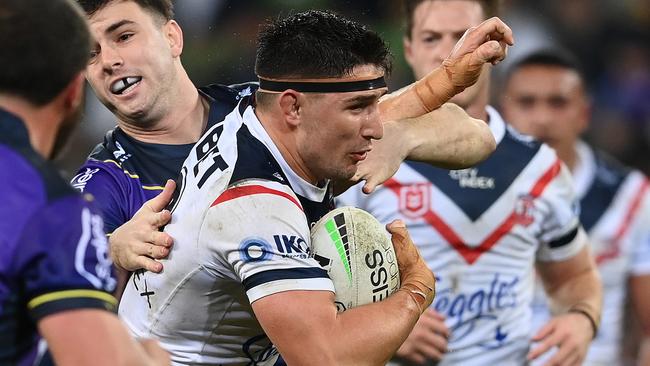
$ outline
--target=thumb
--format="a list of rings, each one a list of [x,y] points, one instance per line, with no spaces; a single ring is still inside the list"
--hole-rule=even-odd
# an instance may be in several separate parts
[[[167,205],[170,201],[173,195],[176,185],[176,184],[172,179],[168,179],[163,190],[160,194],[147,202],[147,204],[153,212],[159,212],[163,210]]]
[[[490,41],[486,42],[479,46],[474,53],[476,57],[473,63],[482,64],[489,62],[499,61],[505,58],[506,48],[502,46],[500,42],[495,40]]]

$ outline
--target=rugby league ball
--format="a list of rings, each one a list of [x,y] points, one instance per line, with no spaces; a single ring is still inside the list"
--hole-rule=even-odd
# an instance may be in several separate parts
[[[318,221],[311,229],[311,235],[312,255],[327,272],[334,285],[336,293],[336,305],[339,312],[361,305],[383,300],[398,290],[400,286],[399,273],[396,256],[389,234],[383,225],[368,212],[354,207],[340,207],[330,212]]]

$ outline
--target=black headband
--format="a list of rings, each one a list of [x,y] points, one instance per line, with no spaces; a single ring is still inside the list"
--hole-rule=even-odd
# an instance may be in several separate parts
[[[291,89],[301,92],[324,93],[333,93],[350,92],[379,89],[387,86],[383,75],[375,79],[354,81],[334,81],[330,82],[316,81],[299,81],[301,80],[282,81],[270,80],[259,77],[260,91],[277,92],[282,92],[286,90]]]

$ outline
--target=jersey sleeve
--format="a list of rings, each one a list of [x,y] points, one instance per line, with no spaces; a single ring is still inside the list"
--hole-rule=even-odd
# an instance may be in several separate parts
[[[334,287],[326,272],[311,256],[310,232],[302,206],[294,193],[286,186],[279,183],[264,181],[250,181],[245,184],[237,185],[224,191],[215,202],[209,211],[206,226],[208,231],[204,234],[217,238],[209,250],[228,268],[232,268],[234,276],[241,282],[251,303],[261,298],[275,293],[292,290],[321,290],[334,292]]]
[[[90,194],[94,197],[95,205],[98,209],[104,221],[104,231],[109,234],[129,220],[131,217],[128,205],[131,201],[127,173],[112,162],[101,162],[90,159],[82,166],[72,180],[71,185],[80,192]]]
[[[95,308],[114,311],[117,303],[114,297],[110,294],[115,288],[116,281],[112,271],[112,263],[108,255],[107,241],[103,231],[103,223],[101,217],[91,209],[86,200],[76,195],[70,195],[52,202],[32,217],[27,224],[20,241],[21,246],[15,257],[15,270],[24,280],[23,286],[27,299],[28,311],[36,321],[51,314],[66,310],[84,308]]]
[[[557,174],[551,180],[538,199],[544,216],[541,227],[540,238],[540,245],[537,255],[537,260],[544,261],[563,261],[576,255],[588,242],[587,236],[579,221],[579,202],[574,193],[572,179],[568,170],[564,164],[556,161]]]

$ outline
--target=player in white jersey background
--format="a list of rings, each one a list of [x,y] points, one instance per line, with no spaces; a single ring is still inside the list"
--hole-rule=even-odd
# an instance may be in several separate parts
[[[404,163],[394,177],[368,197],[358,191],[344,194],[340,203],[355,205],[367,210],[385,223],[401,217],[406,223],[424,258],[437,277],[437,295],[432,306],[420,319],[414,330],[398,352],[402,362],[433,363],[441,359],[439,365],[522,365],[554,346],[561,347],[554,360],[557,364],[571,365],[580,363],[598,326],[601,301],[600,285],[584,232],[577,219],[577,205],[568,172],[552,149],[518,133],[507,126],[496,111],[488,106],[489,75],[484,72],[477,83],[452,99],[474,117],[488,121],[498,145],[492,156],[474,168],[458,171],[448,171],[416,163]],[[427,0],[423,1],[406,1],[407,33],[405,40],[405,56],[418,79],[439,65],[465,31],[493,14],[496,1]],[[531,303],[535,263],[560,312],[533,340],[540,342],[531,347]]]
[[[590,107],[584,82],[578,65],[567,51],[550,49],[536,51],[523,57],[510,67],[507,74],[501,103],[505,117],[521,131],[530,134],[551,145],[573,173],[574,187],[581,204],[580,218],[589,235],[591,245],[604,286],[604,299],[601,327],[589,350],[585,365],[622,365],[621,352],[621,342],[624,335],[623,323],[626,297],[630,297],[635,313],[633,319],[639,322],[643,331],[642,351],[639,356],[637,365],[650,365],[650,185],[646,177],[638,171],[627,168],[580,140],[580,135],[587,127],[590,116]],[[550,315],[542,292],[537,291],[533,308],[535,325],[543,323]]]
[[[384,74],[390,70],[389,52],[378,34],[329,12],[309,11],[273,21],[259,34],[256,71],[260,78],[260,89],[254,96],[245,97],[234,111],[203,134],[184,164],[172,204],[172,220],[165,230],[177,240],[161,273],[137,271],[125,290],[119,313],[137,336],[151,335],[159,339],[176,364],[246,365],[317,364],[379,364],[386,361],[400,345],[433,297],[434,277],[413,245],[402,223],[391,224],[403,287],[385,301],[355,308],[338,315],[334,303],[334,288],[326,273],[310,255],[310,226],[333,206],[329,179],[350,179],[372,146],[372,140],[382,138],[383,130],[377,101],[386,91]]]

